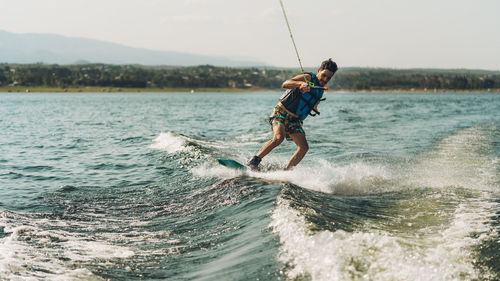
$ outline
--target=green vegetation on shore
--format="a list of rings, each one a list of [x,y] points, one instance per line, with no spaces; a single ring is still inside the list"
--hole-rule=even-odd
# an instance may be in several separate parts
[[[62,92],[68,92],[72,93],[81,92],[87,92],[92,93],[103,92],[241,92],[252,91],[267,90],[265,89],[254,88],[256,87],[246,89],[232,88],[161,88],[147,87],[149,88],[132,88],[110,87],[89,86],[81,87],[64,87],[24,86],[0,86],[0,92],[18,92],[22,93],[29,92],[49,92],[53,93]]]
[[[91,64],[80,65],[10,64],[0,64],[0,92],[59,92],[63,91],[72,92],[136,92],[143,91],[154,92],[159,91],[163,92],[218,91],[241,91],[269,89],[274,90],[280,89],[282,82],[299,73],[294,69],[264,68],[234,68],[205,65],[190,67],[123,65]],[[444,91],[448,90],[459,91],[500,91],[500,71],[470,70],[408,69],[401,70],[391,69],[359,68],[341,68],[328,85],[332,90],[359,91]]]

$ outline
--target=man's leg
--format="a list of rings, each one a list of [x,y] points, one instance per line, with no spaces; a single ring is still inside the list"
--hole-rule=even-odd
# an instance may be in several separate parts
[[[246,164],[252,169],[250,170],[258,171],[259,169],[259,165],[263,157],[273,150],[276,146],[280,145],[283,141],[285,136],[285,126],[281,124],[277,123],[273,125],[273,138],[264,144],[257,154],[249,160],[250,161]]]
[[[257,157],[262,158],[268,154],[270,152],[276,147],[280,145],[283,141],[285,137],[285,126],[281,124],[274,124],[273,127],[273,138],[264,144],[262,147],[256,155]]]
[[[286,170],[288,170],[292,168],[298,164],[303,158],[307,152],[309,148],[306,138],[305,133],[293,133],[295,134],[290,134],[290,136],[297,146],[297,149],[289,161],[285,169]]]
[[[282,143],[285,138],[286,133],[285,130],[285,125],[278,123],[273,123],[273,138],[265,143],[256,155],[250,159],[247,164],[253,171],[258,171],[260,162],[264,156],[268,154],[276,147]]]

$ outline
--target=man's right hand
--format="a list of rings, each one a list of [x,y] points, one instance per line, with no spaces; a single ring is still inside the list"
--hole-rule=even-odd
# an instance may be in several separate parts
[[[308,83],[304,82],[303,81],[299,87],[299,90],[302,92],[309,92],[311,89]]]

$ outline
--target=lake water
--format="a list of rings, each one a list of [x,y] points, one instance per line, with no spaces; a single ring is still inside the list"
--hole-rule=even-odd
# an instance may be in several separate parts
[[[0,100],[0,280],[366,280],[500,280],[500,94],[444,93],[326,93],[327,100],[320,105],[321,116],[307,118],[303,124],[311,148],[303,161],[293,171],[281,171],[297,147],[291,142],[285,142],[262,161],[263,172],[240,172],[217,165],[216,158],[231,158],[244,163],[272,136],[267,119],[281,93],[277,92],[251,93],[2,93]]]

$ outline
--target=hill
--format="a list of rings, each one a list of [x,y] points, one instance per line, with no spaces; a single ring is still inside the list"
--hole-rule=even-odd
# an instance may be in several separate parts
[[[12,33],[0,30],[0,63],[27,64],[37,63],[54,64],[97,63],[112,64],[168,65],[185,66],[189,66],[209,64],[219,66],[245,67],[252,66],[264,66],[265,63],[258,61],[249,61],[235,60],[227,57],[209,56],[179,52],[169,51],[158,51],[139,48],[135,48],[113,43],[91,39],[61,36],[60,35],[31,33],[25,34]]]

